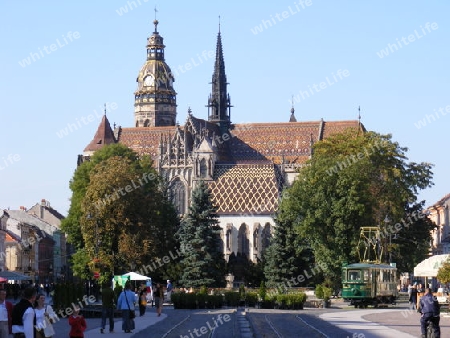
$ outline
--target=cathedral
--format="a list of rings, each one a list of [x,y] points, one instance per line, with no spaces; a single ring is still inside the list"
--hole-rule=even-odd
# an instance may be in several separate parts
[[[93,139],[78,157],[78,163],[88,160],[93,153],[105,145],[119,142],[134,150],[138,155],[150,155],[158,172],[166,181],[173,202],[180,215],[187,213],[193,189],[198,181],[202,180],[208,183],[222,230],[223,249],[226,261],[232,253],[244,255],[255,262],[269,242],[275,226],[273,216],[276,211],[284,188],[292,184],[298,170],[312,155],[313,143],[349,128],[365,130],[359,120],[324,122],[326,121],[297,122],[292,108],[286,122],[233,124],[231,118],[231,100],[228,91],[220,29],[217,37],[215,61],[212,79],[212,86],[205,110],[206,119],[194,116],[190,110],[183,126],[176,124],[177,111],[176,94],[173,86],[175,79],[170,68],[165,62],[163,37],[158,33],[158,21],[154,20],[154,33],[147,40],[147,58],[138,74],[134,108],[134,127],[112,127],[105,114]]]

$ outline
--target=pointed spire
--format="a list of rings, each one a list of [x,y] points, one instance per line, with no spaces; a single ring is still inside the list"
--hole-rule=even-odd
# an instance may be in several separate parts
[[[109,121],[106,116],[106,109],[105,114],[102,118],[95,135],[92,141],[88,144],[84,150],[85,156],[89,156],[93,154],[97,150],[101,149],[104,145],[116,143],[116,138],[115,140],[114,134],[111,128]]]
[[[289,122],[297,122],[297,121],[294,114],[295,110],[294,109],[294,104],[293,95],[292,98],[292,102],[291,111],[290,109],[291,114]]]
[[[154,33],[158,33],[157,28],[158,23],[159,23],[156,17],[156,13],[158,12],[156,7],[156,5],[154,9],[155,15],[155,17],[153,23],[155,26],[155,28]]]
[[[208,101],[208,121],[218,124],[223,132],[227,132],[231,122],[230,119],[230,111],[231,105],[229,96],[227,92],[227,81],[225,71],[225,67],[221,37],[220,26],[220,21],[219,24],[219,31],[217,36],[216,55],[213,75],[212,78],[212,91]]]

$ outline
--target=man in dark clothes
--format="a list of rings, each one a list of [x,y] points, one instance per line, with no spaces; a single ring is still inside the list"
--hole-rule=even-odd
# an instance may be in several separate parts
[[[110,319],[109,320],[109,332],[112,333],[114,332],[114,321],[115,299],[115,295],[113,290],[111,286],[111,282],[106,282],[102,290],[102,317],[100,333],[104,333],[106,322],[106,318]]]

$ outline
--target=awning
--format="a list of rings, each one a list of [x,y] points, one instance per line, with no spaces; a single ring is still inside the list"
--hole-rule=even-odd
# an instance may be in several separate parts
[[[445,254],[443,255],[434,255],[418,264],[414,269],[414,276],[417,277],[436,277],[439,269],[442,265],[450,256],[450,254]]]
[[[12,271],[0,271],[0,277],[2,277],[8,280],[32,280],[32,277],[28,276]]]
[[[126,278],[129,277],[129,279],[133,281],[136,280],[143,280],[141,281],[147,280],[151,280],[151,277],[149,277],[139,274],[135,272],[130,272],[121,276]]]

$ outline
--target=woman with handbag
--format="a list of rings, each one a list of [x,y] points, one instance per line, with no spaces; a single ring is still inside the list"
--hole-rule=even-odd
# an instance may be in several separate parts
[[[39,294],[36,299],[35,305],[36,325],[36,338],[45,338],[54,337],[55,333],[52,323],[56,320],[56,315],[50,305],[45,305],[45,295]]]
[[[124,290],[121,293],[118,299],[117,304],[117,309],[122,310],[122,320],[123,318],[122,328],[126,333],[130,333],[134,329],[135,307],[135,294],[130,289],[131,286],[129,281],[126,281]]]

